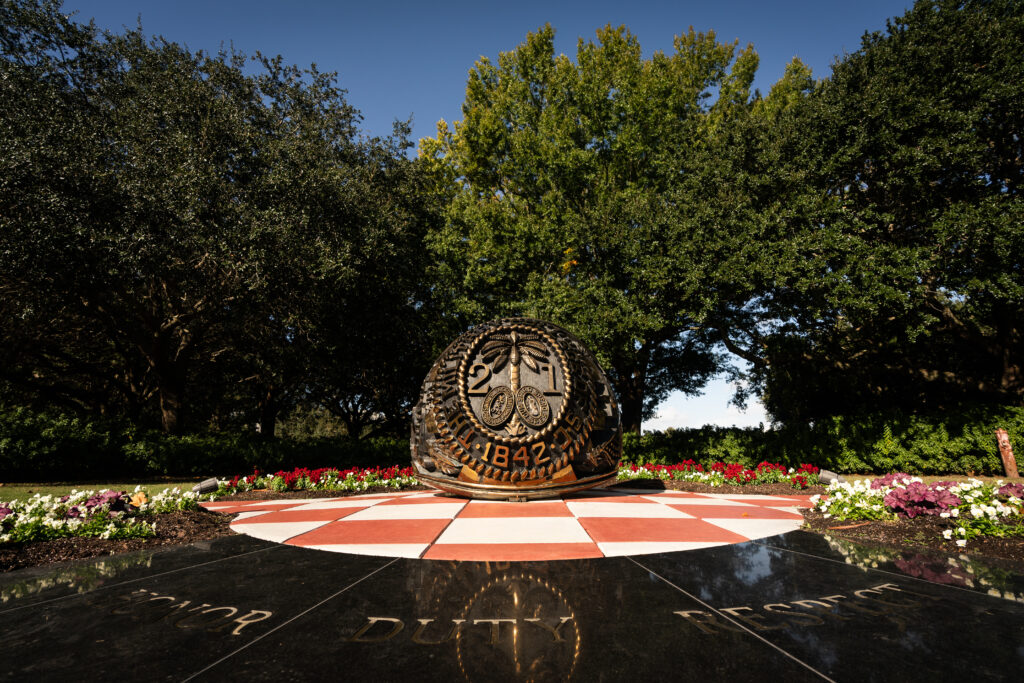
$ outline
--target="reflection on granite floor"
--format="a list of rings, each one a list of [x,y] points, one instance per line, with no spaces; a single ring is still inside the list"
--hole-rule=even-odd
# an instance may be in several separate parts
[[[965,565],[944,573],[928,561],[881,555],[802,532],[730,546],[628,558],[522,563],[452,562],[341,555],[235,537],[172,550],[128,555],[56,568],[16,571],[0,577],[0,628],[5,635],[0,680],[123,675],[133,671],[168,680],[404,680],[628,680],[637,678],[705,681],[954,679],[1016,680],[1024,660],[1024,605],[1017,601],[1024,577]]]

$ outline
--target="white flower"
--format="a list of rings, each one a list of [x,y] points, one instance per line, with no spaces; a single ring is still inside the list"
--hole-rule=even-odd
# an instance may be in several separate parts
[[[959,547],[963,547],[966,546],[967,541],[964,539],[958,539],[956,543]]]
[[[947,529],[942,532],[943,537],[947,540],[951,540],[953,532],[951,529]]]

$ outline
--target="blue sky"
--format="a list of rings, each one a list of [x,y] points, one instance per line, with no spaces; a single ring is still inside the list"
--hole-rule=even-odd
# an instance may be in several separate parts
[[[607,24],[628,26],[646,53],[671,52],[673,37],[693,26],[698,31],[714,30],[719,40],[753,44],[761,59],[755,85],[766,93],[795,55],[809,65],[817,78],[828,76],[835,57],[858,50],[864,31],[884,30],[886,19],[903,14],[913,3],[908,0],[699,0],[617,0],[596,0],[399,2],[388,0],[278,2],[270,0],[65,0],[65,11],[77,11],[80,22],[93,18],[100,27],[118,31],[141,20],[144,31],[198,50],[214,51],[230,45],[245,53],[281,54],[286,62],[303,66],[315,63],[322,71],[336,71],[350,103],[364,113],[363,130],[368,135],[389,135],[394,120],[413,117],[413,139],[434,135],[438,119],[460,120],[467,72],[482,55],[492,59],[522,42],[527,34],[548,22],[556,29],[556,50],[574,58],[578,38],[594,39],[595,30]],[[659,418],[643,425],[650,429],[718,424],[756,425],[766,420],[762,406],[753,402],[745,414],[728,405],[731,388],[719,380],[697,399],[675,394],[661,407]]]

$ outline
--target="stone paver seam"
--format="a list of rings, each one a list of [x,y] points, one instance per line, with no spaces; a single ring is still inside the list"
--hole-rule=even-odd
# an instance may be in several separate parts
[[[922,583],[932,587],[939,587],[951,589],[967,593],[973,596],[984,595],[991,598],[1005,601],[1005,598],[994,596],[978,591],[949,584],[939,583],[905,574],[901,574],[877,568],[856,567],[864,571],[880,573],[890,577]],[[766,548],[782,551],[848,567],[854,566],[845,562],[805,552],[759,542],[755,539],[749,542]]]
[[[202,669],[183,679],[183,683],[190,681],[231,658],[263,639],[281,629],[357,585],[368,578],[392,565],[400,559],[396,557],[389,562],[352,583],[316,604],[303,611],[230,653],[213,662]]]
[[[283,545],[272,545],[272,546],[209,561],[138,578],[104,585],[84,591],[54,598],[5,610],[0,610],[0,615],[77,597],[93,592],[110,588],[115,588],[133,583],[204,566],[257,553],[280,549]]]
[[[456,512],[456,515],[449,519],[446,524],[434,538],[433,541],[429,542],[423,550],[418,554],[417,559],[423,559],[423,555],[433,548],[437,540],[442,536],[458,515]]]
[[[643,565],[631,556],[625,558],[651,574],[725,620],[789,658],[830,683],[837,683],[836,681],[786,650],[756,633],[746,626],[710,605],[659,574]]]

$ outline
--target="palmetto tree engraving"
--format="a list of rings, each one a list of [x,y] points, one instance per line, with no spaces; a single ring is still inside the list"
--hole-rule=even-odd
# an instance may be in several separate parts
[[[519,365],[521,361],[536,372],[540,372],[538,362],[547,362],[548,352],[537,334],[521,333],[514,330],[506,335],[495,335],[482,346],[481,353],[483,362],[490,365],[494,373],[500,372],[506,364],[511,363],[509,375],[510,387],[514,393],[519,389],[520,376]]]
[[[520,363],[524,363],[535,372],[540,372],[539,364],[548,362],[549,352],[537,334],[520,332],[513,329],[509,334],[500,334],[492,336],[481,348],[481,357],[483,362],[490,365],[493,373],[496,374],[509,364],[509,385],[510,395],[506,400],[515,400],[520,388]],[[515,411],[510,411],[513,416],[506,429],[513,436],[519,436],[526,431]]]

